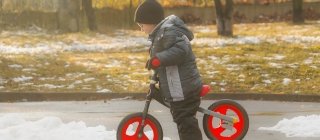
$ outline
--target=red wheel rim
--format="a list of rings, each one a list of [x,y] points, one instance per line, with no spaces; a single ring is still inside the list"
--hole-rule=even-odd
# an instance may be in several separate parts
[[[141,116],[138,116],[131,118],[124,124],[122,128],[121,133],[122,140],[149,140],[149,139],[145,133],[144,131],[143,135],[141,139],[138,139],[138,132],[137,132],[140,128],[141,127],[140,124],[142,120],[142,118]],[[156,124],[151,121],[150,119],[146,118],[145,125],[145,127],[149,126],[149,129],[150,127],[153,134],[153,140],[158,140],[159,134]],[[130,125],[135,124],[136,122],[138,126],[136,130],[135,128],[135,133],[134,131],[132,135],[127,134],[127,129],[128,129]]]
[[[209,130],[214,137],[219,140],[234,140],[238,138],[241,134],[245,128],[244,128],[245,126],[244,117],[240,110],[235,106],[228,104],[222,104],[224,105],[220,105],[215,108],[212,111],[221,113],[222,114],[226,115],[228,109],[234,112],[235,113],[235,117],[238,117],[238,122],[233,125],[235,126],[233,126],[236,132],[230,135],[226,136],[222,135],[222,134],[226,129],[221,126],[222,121],[219,118],[219,125],[220,126],[216,127],[213,126],[214,118],[213,116],[210,116],[207,123],[209,124],[208,126]]]

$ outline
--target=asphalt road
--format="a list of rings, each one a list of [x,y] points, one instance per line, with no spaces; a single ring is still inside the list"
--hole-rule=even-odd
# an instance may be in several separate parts
[[[46,116],[55,116],[61,118],[66,123],[72,121],[84,121],[89,126],[93,126],[102,125],[106,126],[107,130],[116,130],[119,123],[123,117],[130,113],[142,111],[144,105],[144,101],[128,100],[110,100],[106,101],[80,101],[46,102],[29,102],[7,103],[0,103],[0,116],[9,113],[19,113],[29,120],[37,120]],[[248,133],[245,138],[245,140],[319,140],[320,138],[287,138],[284,134],[277,132],[257,130],[260,127],[268,127],[273,126],[281,120],[285,118],[291,118],[299,116],[314,115],[312,114],[320,115],[320,103],[300,102],[282,102],[260,101],[236,101],[245,107],[249,115],[250,123],[250,127]],[[163,128],[165,137],[169,137],[173,140],[178,140],[178,137],[175,123],[173,123],[169,110],[165,107],[154,101],[150,107],[150,113],[159,120]],[[214,100],[203,100],[201,106],[207,108]],[[198,113],[197,117],[199,120],[199,124],[201,124],[203,115]],[[204,138],[207,137],[203,134]]]

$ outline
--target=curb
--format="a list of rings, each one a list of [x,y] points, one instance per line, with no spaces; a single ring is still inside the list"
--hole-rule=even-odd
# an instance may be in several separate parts
[[[117,99],[122,98],[127,99],[144,100],[147,93],[83,93],[79,92],[75,93],[35,93],[13,92],[0,92],[0,102],[16,102],[39,101],[75,101],[106,100]],[[308,95],[286,94],[265,94],[243,93],[211,93],[202,98],[208,100],[228,99],[239,100],[251,100],[272,101],[277,101],[300,102],[320,102],[320,95]]]

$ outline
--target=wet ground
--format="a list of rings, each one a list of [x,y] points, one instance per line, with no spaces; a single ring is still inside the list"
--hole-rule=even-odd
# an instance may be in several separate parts
[[[89,126],[105,125],[108,130],[116,130],[119,123],[123,117],[130,113],[142,111],[144,105],[144,101],[128,100],[110,100],[106,101],[90,101],[46,102],[30,102],[8,103],[0,103],[0,116],[9,113],[19,113],[29,120],[37,120],[46,116],[55,116],[61,118],[66,123],[72,121],[84,121]],[[260,101],[236,101],[243,105],[249,114],[250,122],[250,128],[246,137],[245,140],[317,140],[320,138],[288,138],[283,134],[278,132],[257,130],[260,127],[269,127],[273,126],[283,119],[288,117],[288,119],[299,116],[314,115],[312,114],[320,115],[320,103],[294,102],[282,102]],[[169,137],[173,140],[178,140],[178,137],[176,127],[172,120],[169,110],[156,102],[152,102],[149,112],[159,120],[163,128],[165,137]],[[203,107],[207,107],[215,101],[211,100],[204,100],[201,105]],[[198,114],[199,124],[202,125],[202,114]]]

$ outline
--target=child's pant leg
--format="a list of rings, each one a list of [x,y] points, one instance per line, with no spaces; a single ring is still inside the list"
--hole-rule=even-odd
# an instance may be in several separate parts
[[[202,136],[201,131],[199,127],[198,121],[196,117],[195,116],[197,111],[200,104],[200,97],[191,97],[193,98],[189,98],[182,101],[175,102],[171,102],[171,108],[170,110],[173,117],[174,122],[177,124],[180,140],[202,140]]]

